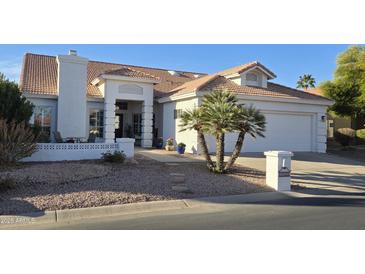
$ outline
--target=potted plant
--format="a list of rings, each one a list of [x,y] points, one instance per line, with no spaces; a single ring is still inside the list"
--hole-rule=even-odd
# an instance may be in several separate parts
[[[180,154],[184,154],[186,146],[187,145],[181,142],[177,145],[177,152]]]
[[[165,149],[168,151],[173,151],[175,150],[174,143],[174,139],[170,137],[170,138],[167,139]]]
[[[163,145],[163,138],[159,137],[156,141],[156,148],[161,149],[162,149]]]

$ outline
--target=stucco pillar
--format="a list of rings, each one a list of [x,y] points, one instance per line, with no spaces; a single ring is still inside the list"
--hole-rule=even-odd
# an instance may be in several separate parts
[[[114,143],[115,133],[115,104],[106,102],[104,105],[104,137],[105,143]]]
[[[317,146],[316,148],[316,152],[322,153],[326,153],[327,147],[327,117],[326,113],[318,113],[316,119],[317,117],[317,131],[316,142]]]
[[[142,107],[142,126],[141,145],[143,147],[148,148],[152,147],[153,133],[153,105],[148,105],[144,103]]]

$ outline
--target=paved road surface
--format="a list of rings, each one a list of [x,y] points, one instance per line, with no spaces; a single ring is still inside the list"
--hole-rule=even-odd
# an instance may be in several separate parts
[[[33,226],[27,228],[40,229],[365,229],[365,196],[358,196],[348,195],[335,197],[331,196],[289,197],[284,199],[261,202],[240,204],[218,203],[209,203],[199,206],[185,209],[164,211],[114,217],[84,220],[81,222],[77,222],[68,224],[42,225]]]

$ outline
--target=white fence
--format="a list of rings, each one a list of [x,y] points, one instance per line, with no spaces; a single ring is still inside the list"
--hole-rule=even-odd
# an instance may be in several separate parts
[[[37,151],[30,157],[23,159],[24,162],[51,161],[78,160],[96,159],[100,159],[103,153],[107,152],[122,151],[126,154],[127,158],[130,158],[134,156],[134,145],[135,139],[125,138],[119,138],[116,143],[38,143]]]

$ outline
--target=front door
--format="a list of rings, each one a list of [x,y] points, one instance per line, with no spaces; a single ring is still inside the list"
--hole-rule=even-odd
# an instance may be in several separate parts
[[[123,114],[119,113],[116,113],[115,116],[115,138],[123,138],[123,128],[124,130],[123,121]]]

